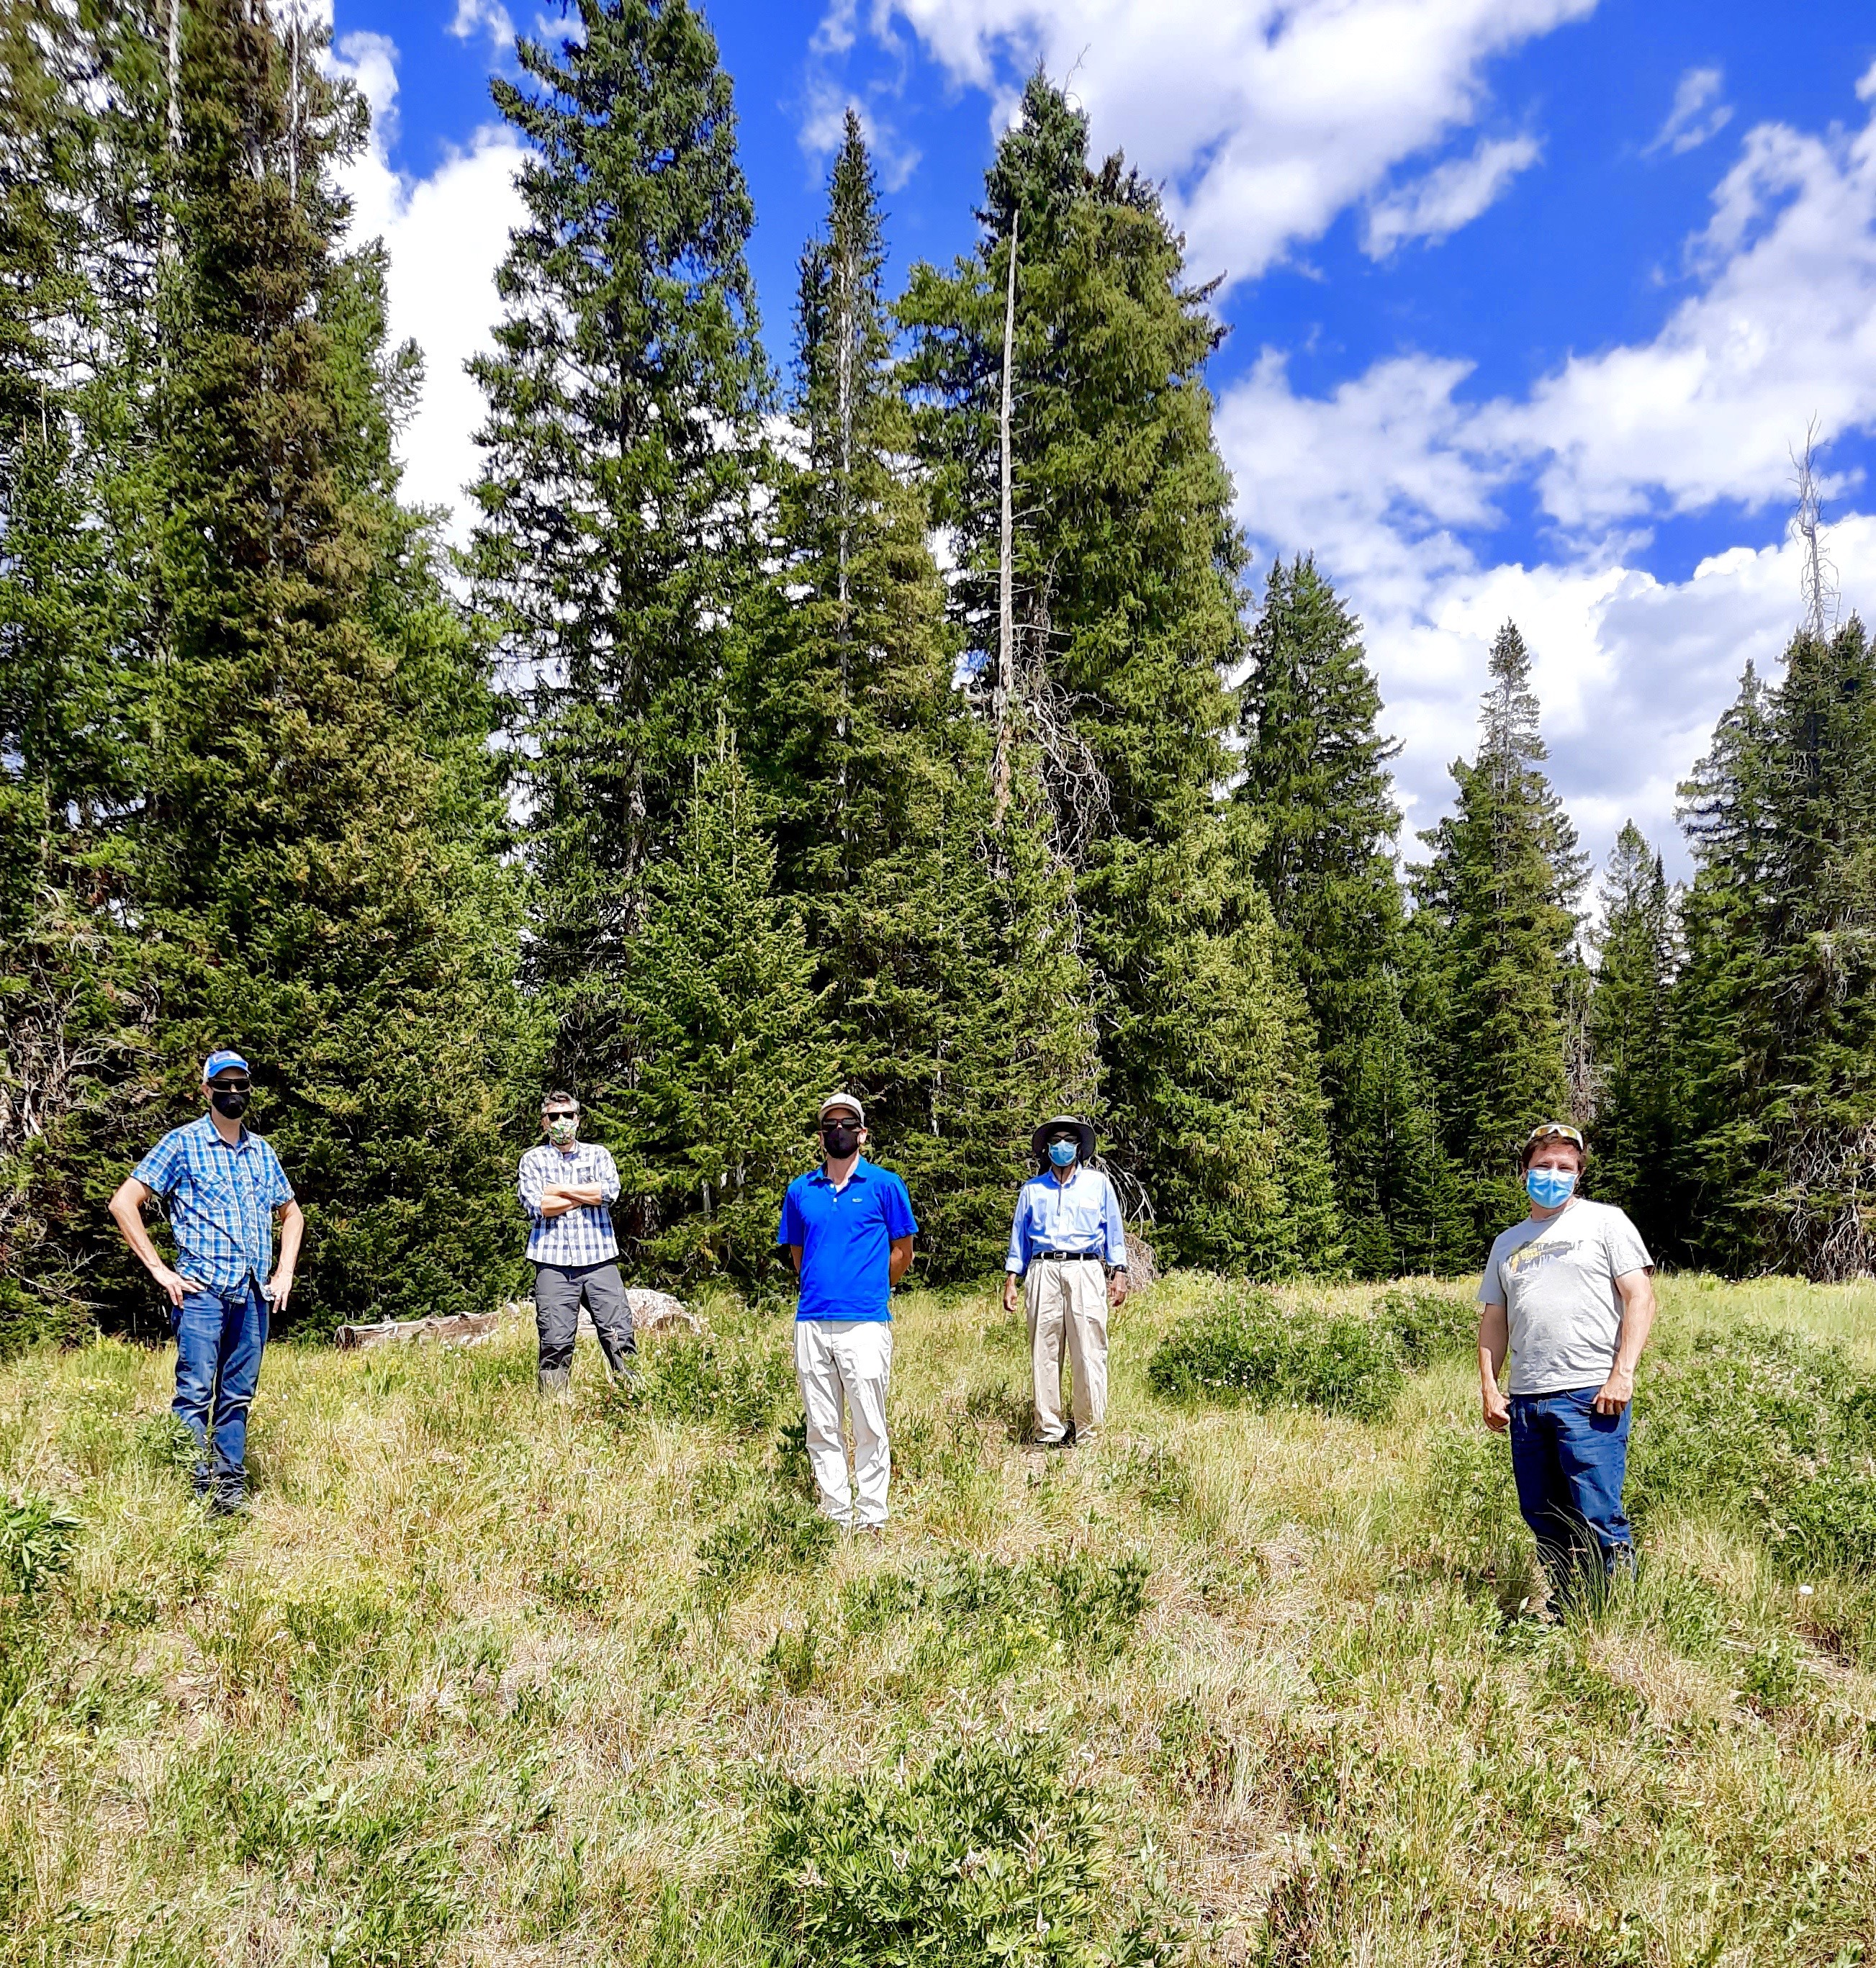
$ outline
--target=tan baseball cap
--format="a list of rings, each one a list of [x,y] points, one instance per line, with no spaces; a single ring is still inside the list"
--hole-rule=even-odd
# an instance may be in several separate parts
[[[837,1092],[825,1098],[819,1105],[818,1120],[824,1122],[831,1109],[846,1109],[853,1113],[858,1124],[863,1127],[866,1125],[863,1106],[857,1097],[845,1092]]]

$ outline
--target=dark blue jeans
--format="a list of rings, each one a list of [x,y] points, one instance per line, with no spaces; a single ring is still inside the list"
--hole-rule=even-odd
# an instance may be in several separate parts
[[[177,1347],[177,1383],[173,1411],[196,1437],[203,1452],[195,1474],[197,1490],[240,1488],[245,1480],[245,1457],[248,1411],[256,1389],[268,1327],[269,1305],[252,1278],[238,1288],[212,1288],[188,1293],[173,1319]]]
[[[1534,1536],[1554,1588],[1563,1591],[1582,1575],[1606,1578],[1632,1569],[1633,1539],[1622,1504],[1631,1411],[1626,1405],[1618,1414],[1599,1415],[1592,1408],[1597,1387],[1512,1398],[1509,1401],[1511,1452],[1521,1513]]]

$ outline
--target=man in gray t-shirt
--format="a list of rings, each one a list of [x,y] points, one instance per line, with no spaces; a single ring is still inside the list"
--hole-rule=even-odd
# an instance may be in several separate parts
[[[1522,1155],[1531,1215],[1495,1239],[1480,1287],[1479,1361],[1484,1417],[1489,1429],[1509,1432],[1521,1513],[1535,1536],[1554,1588],[1561,1593],[1590,1562],[1605,1576],[1633,1569],[1633,1544],[1622,1502],[1634,1374],[1654,1318],[1651,1258],[1625,1212],[1576,1195],[1586,1155],[1582,1135],[1573,1126],[1553,1122],[1533,1131]],[[1499,1379],[1509,1351],[1509,1384],[1502,1392]]]

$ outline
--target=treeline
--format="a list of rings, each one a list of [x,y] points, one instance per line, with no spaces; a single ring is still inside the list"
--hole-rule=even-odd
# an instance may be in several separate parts
[[[860,128],[851,118],[820,229],[803,251],[788,372],[770,368],[744,254],[753,217],[714,41],[682,0],[581,0],[566,41],[520,45],[520,83],[494,88],[530,156],[490,354],[473,538],[455,568],[398,489],[394,438],[419,380],[416,351],[388,345],[381,250],[348,243],[336,168],[364,137],[363,108],[298,25],[254,0],[20,0],[5,11],[0,160],[0,1319],[15,1335],[132,1321],[149,1294],[108,1236],[103,1197],[153,1135],[190,1113],[209,1045],[240,1043],[310,1219],[300,1320],[455,1309],[501,1288],[516,1252],[508,1177],[545,1083],[576,1090],[621,1168],[620,1229],[645,1271],[761,1277],[781,1186],[807,1159],[810,1095],[837,1080],[866,1092],[876,1151],[910,1181],[938,1276],[992,1268],[1033,1119],[1063,1105],[1093,1112],[1130,1209],[1168,1258],[1252,1274],[1466,1269],[1517,1205],[1511,1149],[1534,1118],[1568,1109],[1595,1130],[1594,1193],[1625,1202],[1666,1256],[1728,1268],[1867,1269],[1871,1155],[1872,659],[1861,626],[1795,640],[1780,686],[1748,681],[1683,798],[1699,873],[1681,895],[1631,827],[1612,859],[1592,939],[1584,859],[1544,770],[1528,652],[1508,624],[1455,803],[1403,880],[1382,706],[1353,618],[1307,558],[1271,568],[1256,604],[1204,376],[1220,333],[1154,186],[1089,150],[1085,119],[1039,74],[989,170],[974,250],[888,293],[882,209]]]

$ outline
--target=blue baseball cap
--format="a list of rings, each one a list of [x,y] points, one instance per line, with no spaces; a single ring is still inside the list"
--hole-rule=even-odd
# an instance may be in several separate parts
[[[231,1050],[222,1049],[212,1052],[205,1062],[203,1070],[203,1081],[206,1084],[212,1081],[218,1073],[235,1068],[251,1073],[248,1062],[238,1053]]]

